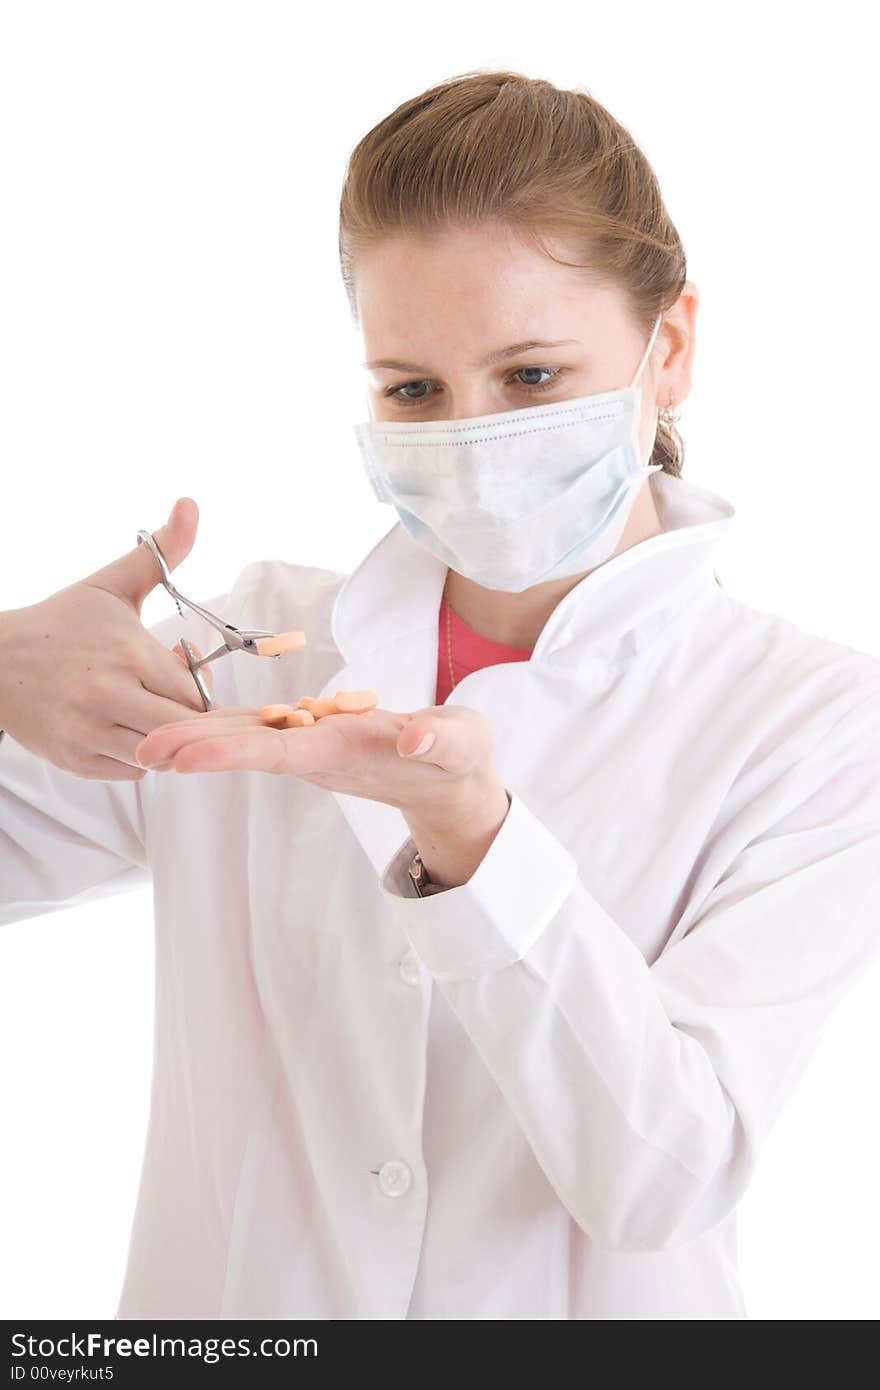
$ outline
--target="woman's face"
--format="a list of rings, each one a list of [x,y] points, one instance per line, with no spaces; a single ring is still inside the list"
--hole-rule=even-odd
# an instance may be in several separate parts
[[[648,342],[630,319],[621,290],[592,284],[584,271],[561,265],[523,243],[506,227],[484,226],[421,236],[409,234],[390,237],[361,254],[356,267],[357,310],[363,341],[371,419],[423,421],[461,419],[624,388],[631,383]],[[657,407],[667,405],[671,391],[678,405],[689,389],[697,290],[689,281],[677,304],[668,312],[640,379],[644,394],[640,436],[644,458],[654,442]],[[548,242],[554,255],[577,259],[570,246]]]

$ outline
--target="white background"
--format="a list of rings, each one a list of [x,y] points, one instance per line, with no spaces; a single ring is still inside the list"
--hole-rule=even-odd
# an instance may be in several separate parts
[[[223,592],[250,561],[274,557],[348,571],[395,520],[373,497],[354,447],[351,423],[368,417],[359,345],[338,273],[335,218],[346,158],[357,139],[397,104],[442,79],[475,68],[506,68],[590,91],[632,132],[654,167],[701,293],[693,390],[682,408],[686,476],[732,499],[738,516],[718,558],[724,586],[755,607],[784,614],[808,630],[878,655],[876,165],[878,107],[866,5],[739,4],[734,10],[695,4],[494,3],[362,8],[247,2],[7,3],[0,8],[0,441],[2,526],[0,610],[35,602],[132,548],[137,528],[158,529],[179,495],[201,505],[200,535],[175,580],[194,599]],[[146,1125],[152,1032],[152,896],[145,889],[5,928],[0,939],[0,1317],[111,1316],[122,1276]],[[741,1210],[741,1272],[752,1319],[873,1319],[880,1314],[877,1059],[880,973],[872,969],[835,1013],[820,1049],[772,1134]],[[162,587],[143,606],[147,625],[174,611]]]

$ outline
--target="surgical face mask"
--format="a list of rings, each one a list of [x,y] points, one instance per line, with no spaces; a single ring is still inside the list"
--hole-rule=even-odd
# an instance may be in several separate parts
[[[408,534],[452,569],[485,588],[517,593],[542,582],[584,572],[604,562],[614,552],[644,479],[662,466],[643,463],[638,450],[642,389],[638,383],[661,325],[661,312],[630,386],[619,390],[464,419],[423,422],[369,421],[353,425],[365,468],[377,499],[394,505]]]

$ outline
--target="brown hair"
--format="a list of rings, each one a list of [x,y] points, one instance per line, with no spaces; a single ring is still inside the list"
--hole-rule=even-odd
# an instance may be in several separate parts
[[[593,278],[622,288],[634,319],[647,339],[658,313],[674,305],[687,279],[684,246],[665,208],[654,172],[633,139],[599,102],[583,90],[560,90],[549,82],[509,71],[473,71],[451,78],[404,102],[376,125],[356,145],[347,163],[340,204],[339,251],[342,275],[352,312],[356,317],[355,268],[358,251],[386,234],[500,220],[560,264],[582,266]],[[651,461],[673,475],[681,475],[685,447],[674,426],[660,418]],[[551,255],[542,237],[550,235],[574,244],[582,258],[570,263]]]

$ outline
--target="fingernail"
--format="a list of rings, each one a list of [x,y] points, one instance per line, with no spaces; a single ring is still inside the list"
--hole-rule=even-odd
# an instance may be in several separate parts
[[[435,733],[429,730],[423,737],[418,746],[409,753],[404,756],[412,757],[422,755],[431,749],[435,741]]]

